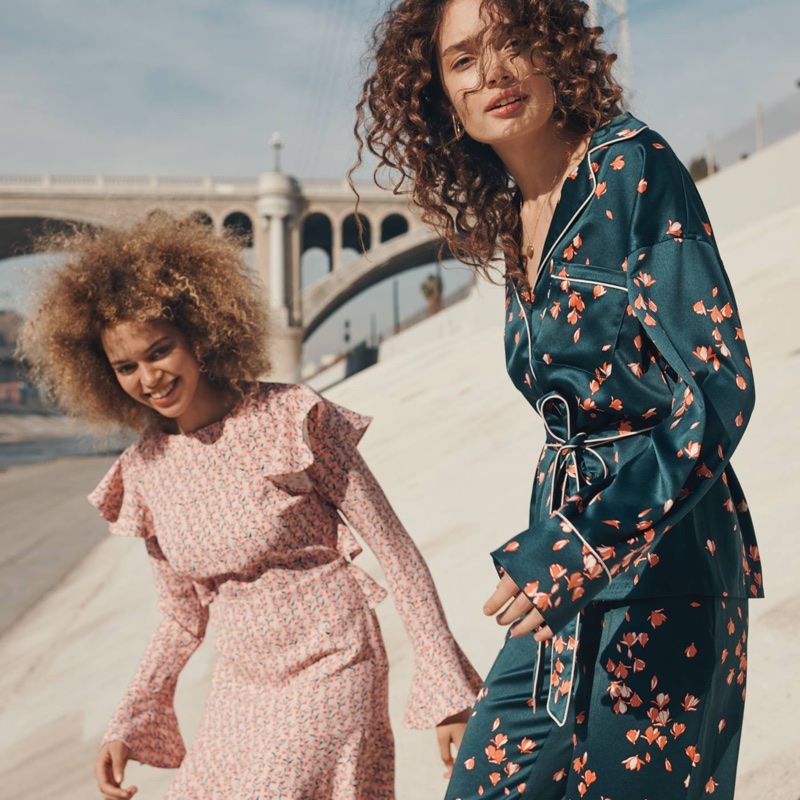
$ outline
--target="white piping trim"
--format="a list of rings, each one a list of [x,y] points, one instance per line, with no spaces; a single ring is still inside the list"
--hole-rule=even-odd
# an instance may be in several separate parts
[[[536,409],[542,418],[547,434],[556,441],[544,444],[544,448],[556,449],[556,461],[564,450],[571,449],[571,454],[576,473],[576,480],[580,489],[580,473],[577,462],[576,451],[580,448],[593,455],[602,463],[604,471],[604,478],[608,476],[608,469],[602,456],[592,450],[592,446],[614,442],[628,437],[642,434],[655,429],[657,425],[651,426],[634,431],[622,432],[606,436],[594,437],[585,437],[579,443],[569,444],[569,440],[572,439],[570,409],[566,399],[556,392],[540,397],[536,404]],[[567,438],[563,439],[552,431],[543,412],[543,407],[546,402],[560,402],[564,408],[566,420],[566,430]],[[601,565],[607,576],[609,584],[614,580],[605,562],[574,525],[559,510],[553,510],[555,514],[562,519],[595,557]],[[550,492],[551,502],[555,492],[555,471],[553,477],[553,485]],[[566,491],[566,480],[562,490],[562,506]]]
[[[570,690],[566,697],[566,702],[563,717],[560,721],[551,707],[550,702],[553,695],[553,688],[552,684],[548,693],[547,708],[548,714],[558,727],[564,727],[568,719],[570,705],[574,695],[574,678],[577,665],[577,656],[579,644],[581,621],[579,614],[575,619],[575,649],[572,656],[572,665],[570,675]],[[551,640],[551,679],[555,666],[555,648]]]
[[[541,663],[543,642],[539,641],[537,643],[537,651],[533,673],[532,686],[532,709],[533,713],[537,712],[539,707],[538,698],[538,693],[542,687],[538,686],[541,676]],[[549,702],[549,690],[548,692],[548,704]]]
[[[545,265],[549,260],[557,245],[565,233],[582,212],[594,195],[597,183],[595,173],[591,166],[591,155],[598,150],[604,149],[613,144],[634,138],[650,127],[644,124],[642,127],[628,134],[609,141],[601,143],[587,150],[584,160],[587,162],[592,185],[591,191],[584,201],[578,208],[570,220],[554,240],[549,252],[541,259],[533,284],[530,288],[532,292]],[[518,305],[524,317],[528,339],[528,360],[532,381],[538,380],[532,362],[532,338],[528,314],[521,301],[516,283],[512,281]],[[612,287],[620,289],[622,287]]]
[[[613,284],[594,280],[579,278],[574,278],[570,276],[562,276],[551,274],[551,280],[560,282],[565,281],[571,283],[583,283],[587,284],[600,285],[611,289],[615,289],[623,292],[627,292],[627,288]]]
[[[526,332],[528,339],[528,361],[531,372],[531,379],[532,381],[536,380],[536,374],[532,362],[532,338],[529,318],[527,312],[523,306],[515,283],[512,280],[512,283],[516,297],[518,306],[525,321]]]
[[[567,414],[567,439],[560,442],[563,447],[572,436],[572,419],[567,401],[558,394],[559,393],[554,392],[544,397],[540,397],[536,405],[548,434],[558,441],[561,437],[555,435],[548,424],[541,409],[546,401],[560,400]],[[598,552],[583,537],[581,533],[559,510],[554,511],[572,530],[588,549],[591,554],[599,561],[610,584],[613,579],[610,571]],[[621,436],[599,437],[593,441],[597,444],[601,444],[602,440],[613,441],[618,438],[623,438]],[[606,468],[605,462],[600,454],[594,453],[603,463],[603,467]],[[581,446],[588,444],[590,440],[588,438],[583,440]],[[581,474],[577,468],[577,459],[575,459],[576,475]],[[555,485],[551,490],[551,498],[555,490]],[[573,451],[573,460],[576,455]],[[555,480],[555,471],[552,478]],[[566,490],[562,488],[562,494]]]
[[[544,266],[549,260],[557,245],[563,236],[593,197],[597,184],[596,176],[591,166],[591,155],[598,150],[604,149],[614,144],[634,138],[650,126],[644,125],[640,128],[631,132],[627,135],[596,145],[588,150],[584,158],[588,164],[592,187],[589,194],[559,235],[555,238],[550,250],[542,260],[537,271],[535,282],[537,282]]]
[[[565,523],[595,557],[596,558],[606,574],[609,584],[612,582],[613,578],[607,566],[604,561],[597,552],[587,541],[573,523],[568,520],[558,509],[555,513]]]

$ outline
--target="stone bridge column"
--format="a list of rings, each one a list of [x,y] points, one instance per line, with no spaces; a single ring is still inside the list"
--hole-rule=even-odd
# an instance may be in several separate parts
[[[272,380],[290,382],[299,381],[300,375],[303,334],[302,322],[297,313],[299,305],[295,297],[296,283],[293,278],[295,261],[299,261],[299,254],[294,252],[297,248],[297,238],[290,233],[296,225],[300,204],[300,189],[295,179],[278,171],[261,175],[259,182],[259,198],[257,207],[262,230],[268,237],[268,246],[261,235],[256,246],[256,263],[261,278],[267,288],[270,313],[272,324],[270,350],[273,366],[269,376]]]

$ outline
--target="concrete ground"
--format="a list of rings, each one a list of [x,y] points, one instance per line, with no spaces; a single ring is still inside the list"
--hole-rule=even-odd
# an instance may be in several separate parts
[[[361,449],[429,561],[454,632],[480,671],[486,672],[500,643],[502,632],[479,611],[496,580],[487,552],[525,526],[530,481],[542,439],[538,421],[503,373],[501,291],[486,287],[479,293],[393,342],[391,357],[328,392],[333,400],[376,417]],[[797,579],[800,546],[791,511],[798,478],[796,455],[800,442],[792,407],[800,389],[799,344],[793,317],[800,305],[795,240],[800,227],[800,204],[791,193],[771,188],[800,185],[800,136],[796,136],[700,184],[737,294],[756,373],[757,409],[734,463],[751,505],[762,549],[767,599],[752,604],[747,709],[736,800],[799,800],[800,778],[796,766],[800,743],[798,688],[800,589]],[[0,797],[33,800],[86,800],[97,796],[91,771],[96,745],[158,618],[142,542],[106,537],[0,640]],[[109,461],[82,460],[7,473],[0,485],[0,559],[15,558],[23,541],[32,546],[40,528],[51,530],[50,542],[75,542],[97,528],[78,507]],[[400,800],[435,800],[445,791],[432,732],[404,731],[399,722],[410,680],[413,659],[399,619],[388,601],[378,608],[391,661],[391,705],[398,755],[397,789]],[[185,735],[190,738],[201,715],[214,651],[209,641],[191,661],[182,676],[176,705]],[[169,773],[132,765],[130,775],[144,799],[160,797],[169,781]],[[42,562],[7,567],[23,583],[37,580]],[[359,563],[379,577],[376,561],[365,553]]]

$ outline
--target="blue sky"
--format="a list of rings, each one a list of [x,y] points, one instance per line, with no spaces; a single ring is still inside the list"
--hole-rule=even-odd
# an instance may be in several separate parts
[[[272,167],[271,135],[280,130],[285,142],[283,169],[301,178],[342,177],[354,158],[353,111],[362,78],[361,60],[369,33],[388,4],[384,0],[193,0],[0,0],[0,173],[127,174],[254,176]],[[729,132],[741,129],[727,149],[734,154],[748,150],[756,102],[768,107],[791,98],[793,114],[773,114],[768,139],[800,128],[800,51],[795,38],[800,26],[800,2],[793,0],[629,0],[633,85],[632,110],[665,135],[685,161],[703,151],[708,133],[723,141]],[[338,341],[345,316],[352,318],[353,340],[368,336],[371,313],[390,325],[391,289],[387,285],[363,296],[329,322],[318,338]],[[403,280],[404,315],[412,313],[422,302],[419,287],[425,270]],[[0,271],[0,302],[20,287],[9,269]],[[466,277],[444,273],[454,290]],[[328,348],[319,343],[313,347],[315,357]]]
[[[0,172],[256,175],[271,166],[270,138],[275,129],[284,134],[284,168],[300,177],[339,177],[353,158],[352,119],[361,76],[360,60],[369,31],[387,2],[372,0],[97,0],[3,0],[0,27],[0,101],[4,122],[0,131]],[[800,52],[795,37],[800,25],[800,4],[795,0],[629,0],[635,95],[632,108],[666,136],[684,159],[702,149],[708,132],[720,137],[751,116],[757,100],[769,105],[798,90],[794,83],[800,76]]]

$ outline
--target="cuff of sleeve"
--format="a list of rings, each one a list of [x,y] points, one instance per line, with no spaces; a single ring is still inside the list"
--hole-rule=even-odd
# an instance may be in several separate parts
[[[473,706],[482,685],[482,680],[458,645],[454,641],[445,654],[434,660],[426,659],[424,666],[418,665],[415,669],[411,690],[403,721],[405,727],[415,729],[432,729],[449,717]]]
[[[143,764],[159,768],[176,768],[180,766],[186,753],[185,745],[179,730],[177,719],[173,710],[144,710],[128,720],[113,719],[103,738],[101,745],[115,740],[124,742],[128,746],[131,759]]]
[[[491,553],[499,572],[508,574],[542,615],[553,632],[557,633],[611,582],[611,575],[599,554],[587,542],[574,525],[558,513],[537,525],[537,529],[524,531]]]

